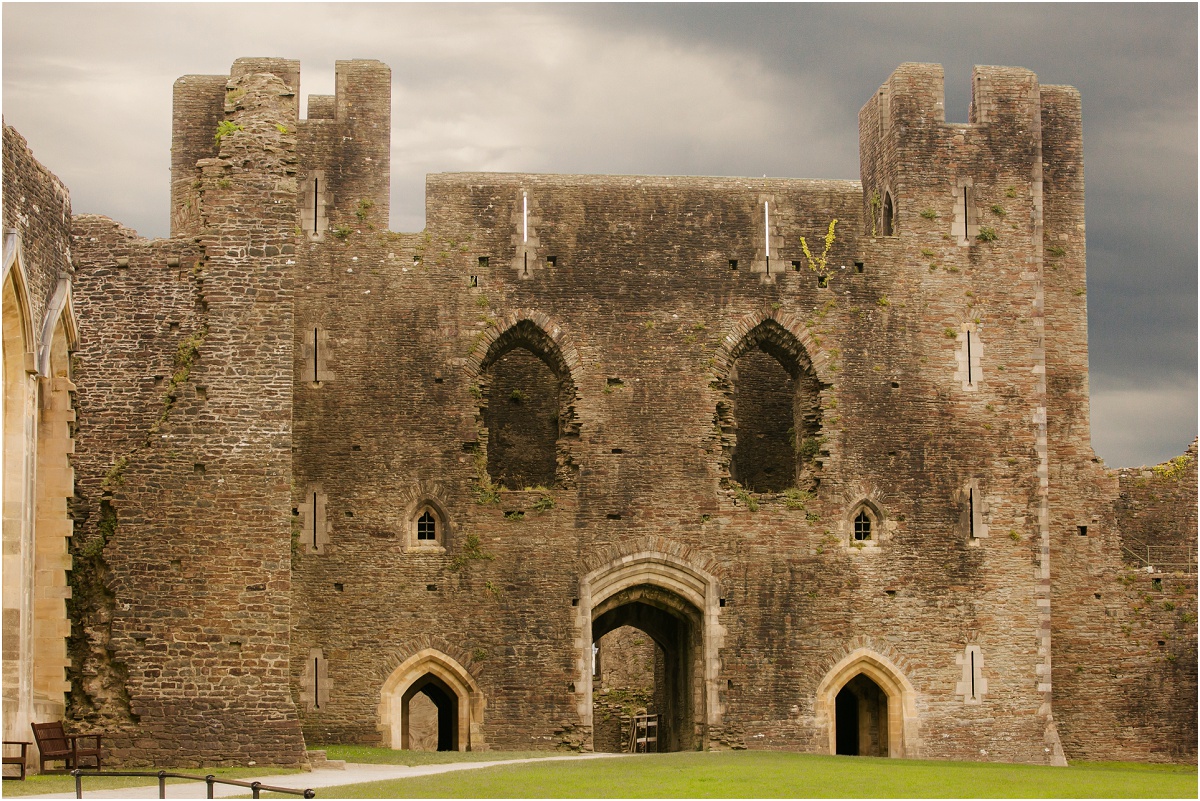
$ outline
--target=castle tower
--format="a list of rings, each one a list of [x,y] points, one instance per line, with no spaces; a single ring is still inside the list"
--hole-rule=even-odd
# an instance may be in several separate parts
[[[171,208],[172,236],[196,235],[202,225],[196,161],[217,156],[215,132],[241,91],[231,85],[244,76],[261,73],[275,74],[291,94],[280,123],[296,136],[301,169],[302,193],[296,225],[313,241],[322,241],[330,225],[371,225],[386,229],[389,216],[390,178],[390,98],[391,70],[376,60],[336,61],[336,95],[308,97],[308,119],[299,120],[300,62],[276,58],[242,58],[234,61],[229,76],[191,75],[179,78],[174,85]]]

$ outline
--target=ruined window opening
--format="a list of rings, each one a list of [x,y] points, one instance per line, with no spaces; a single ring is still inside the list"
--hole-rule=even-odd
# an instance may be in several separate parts
[[[867,513],[865,509],[861,509],[854,519],[854,539],[857,541],[868,541],[872,540],[872,532],[873,522],[871,518]]]
[[[565,443],[560,444],[564,434],[563,410],[573,396],[569,375],[559,360],[537,348],[537,343],[517,340],[492,357],[480,380],[485,389],[482,416],[486,431],[488,475],[493,482],[508,489],[519,490],[529,487],[552,487],[556,485],[560,462],[565,460]]]
[[[437,524],[435,519],[430,513],[427,508],[417,521],[417,539],[420,541],[437,541]]]
[[[479,256],[478,259],[478,266],[482,268],[487,268],[489,265],[489,256]]]
[[[817,278],[817,284],[819,288],[828,288],[828,276],[824,274],[820,274]]]
[[[861,261],[855,261],[854,264],[856,273],[860,274],[864,273],[865,267],[865,263]]]
[[[775,493],[794,488],[808,491],[816,488],[822,450],[820,397],[822,388],[803,345],[789,332],[772,319],[754,328],[733,350],[726,399],[718,404],[714,420],[723,437],[723,458],[727,453],[729,478],[751,492]]]
[[[1163,582],[1161,578],[1152,579],[1152,586],[1153,590],[1158,591],[1162,591],[1163,587]]]
[[[802,262],[796,260],[792,260],[791,264],[793,271],[799,272],[802,266]]]
[[[478,287],[478,276],[470,275],[468,282],[468,288],[474,288]]]
[[[731,270],[738,270],[738,260],[734,259],[729,259],[729,266]]]
[[[882,216],[882,227],[884,236],[895,236],[894,215],[894,205],[890,190],[885,195],[883,203]]]
[[[556,266],[557,260],[557,256],[547,256],[546,261],[547,267],[552,268]]]

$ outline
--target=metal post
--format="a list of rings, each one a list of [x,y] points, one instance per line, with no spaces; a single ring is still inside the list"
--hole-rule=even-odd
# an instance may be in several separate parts
[[[166,771],[160,770],[158,775],[159,777],[159,799],[165,799],[166,797],[165,793],[166,783]]]
[[[82,790],[82,772],[77,768],[71,772],[75,779],[76,799],[83,799]]]
[[[212,774],[208,774],[205,778],[207,785],[207,799],[214,799],[214,788],[215,776]]]
[[[256,781],[251,783],[252,793],[252,798],[256,799],[260,799],[260,782]]]

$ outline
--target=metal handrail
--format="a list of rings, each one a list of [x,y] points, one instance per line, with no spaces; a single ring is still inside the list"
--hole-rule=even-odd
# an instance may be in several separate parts
[[[74,769],[70,772],[75,779],[77,800],[83,798],[82,781],[83,775],[96,776],[146,777],[157,777],[159,781],[159,799],[166,799],[166,778],[175,778],[207,782],[207,799],[214,799],[214,785],[219,784],[251,788],[253,799],[260,799],[260,791],[264,791],[301,796],[307,799],[315,798],[317,793],[312,789],[301,790],[267,785],[257,781],[247,782],[229,779],[220,779],[211,774],[204,776],[195,776],[164,771],[150,772],[117,772]]]
[[[1153,545],[1140,544],[1139,550],[1135,550],[1128,545],[1122,545],[1122,549],[1128,557],[1144,566],[1151,567],[1157,565],[1167,568],[1185,568],[1184,573],[1196,573],[1196,550],[1194,545]],[[1143,547],[1145,552],[1144,556],[1139,552]]]

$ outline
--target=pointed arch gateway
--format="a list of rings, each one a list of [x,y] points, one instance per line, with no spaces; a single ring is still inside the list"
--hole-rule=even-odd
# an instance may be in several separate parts
[[[408,749],[413,746],[412,715],[414,698],[420,702],[427,699],[436,709],[436,750],[455,751],[480,750],[483,745],[482,726],[485,703],[483,695],[474,679],[458,661],[441,651],[427,647],[409,657],[392,672],[383,684],[379,709],[380,728],[385,746],[395,749]],[[425,699],[416,699],[421,694]]]
[[[920,744],[918,732],[915,689],[892,659],[866,647],[857,649],[844,657],[827,673],[818,686],[814,705],[818,727],[826,731],[829,754],[871,755],[898,758],[920,758]]]
[[[638,629],[654,641],[657,651],[655,674],[655,710],[659,717],[658,751],[706,750],[710,726],[719,726],[724,715],[718,692],[719,657],[724,631],[718,621],[720,603],[718,582],[713,574],[676,555],[659,551],[643,551],[616,558],[581,578],[577,622],[580,632],[576,691],[581,719],[586,729],[595,732],[592,705],[593,677],[592,666],[593,644],[612,631],[628,626]],[[617,659],[618,655],[605,654],[605,660]]]

